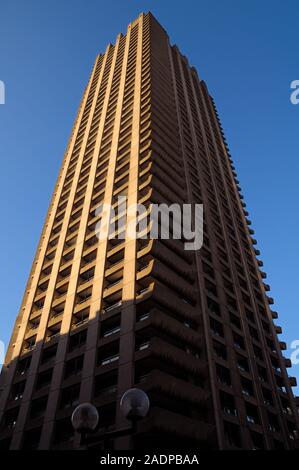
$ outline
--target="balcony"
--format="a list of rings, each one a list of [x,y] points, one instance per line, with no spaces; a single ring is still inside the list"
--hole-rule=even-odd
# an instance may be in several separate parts
[[[223,409],[224,414],[225,414],[231,417],[236,417],[237,415],[237,409],[235,408],[227,407],[229,406],[224,406]]]
[[[155,407],[150,412],[150,416],[140,423],[140,432],[151,432],[156,430],[179,436],[188,440],[200,442],[208,440],[214,431],[214,426],[204,422],[200,422],[191,418],[183,416],[179,414],[161,408]]]
[[[176,292],[178,292],[183,296],[188,298],[195,302],[196,299],[194,287],[187,282],[180,276],[178,275],[172,270],[162,263],[155,259],[150,265],[148,270],[148,274],[151,274],[152,277],[156,279],[170,288],[174,288]],[[137,281],[140,276],[141,275],[137,275]]]
[[[143,281],[139,282],[139,284],[136,284],[136,303],[147,300],[152,294],[155,286],[155,283],[150,279],[152,278],[147,278]]]
[[[58,338],[60,334],[61,326],[61,321],[59,322],[57,322],[47,328],[45,341],[48,342],[53,341],[53,340]]]
[[[107,279],[106,277],[106,285],[103,294],[103,298],[107,297],[105,296],[110,296],[116,293],[122,289],[123,282],[122,275],[121,278],[116,280],[112,282],[110,277],[110,282],[107,282]]]
[[[153,241],[152,248],[152,255],[159,260],[161,260],[165,265],[179,274],[187,280],[193,282],[194,280],[194,273],[190,264],[191,259],[190,257],[190,253],[186,252],[183,253],[183,248],[181,244],[176,240],[169,239],[171,240],[157,240]],[[184,253],[188,253],[187,255]]]
[[[292,363],[290,359],[289,358],[285,358],[284,356],[283,360],[284,358],[284,364],[286,368],[290,368],[292,367]]]
[[[89,318],[89,307],[74,311],[73,315],[72,316],[72,329],[78,328],[79,327],[88,322]]]
[[[75,305],[78,309],[78,306],[90,301],[91,300],[92,292],[92,286],[86,287],[86,285],[84,285],[83,287],[82,285],[82,290],[79,286],[76,297]]]
[[[26,382],[24,379],[23,381],[15,383],[12,387],[11,393],[10,396],[10,400],[15,402],[21,400],[23,397],[24,392],[25,388]]]
[[[111,311],[120,307],[121,307],[122,303],[121,301],[117,301],[117,302],[112,303],[104,308],[102,309],[103,313],[107,313]]]
[[[35,317],[30,316],[27,326],[27,330],[25,334],[25,339],[27,339],[34,334],[35,330],[37,330],[39,326],[41,318],[40,314],[39,316],[33,316]]]
[[[176,316],[184,318],[187,320],[191,320],[197,323],[199,322],[200,318],[198,310],[190,304],[184,302],[184,300],[175,294],[173,291],[162,285],[157,281],[156,281],[152,287],[152,292],[151,296],[152,300],[157,302],[165,307],[168,311],[173,311],[178,315]]]
[[[80,286],[84,284],[84,288],[86,288],[88,283],[93,280],[94,276],[94,267],[92,268],[87,268],[84,270],[82,269],[79,275],[79,277],[78,282]]]
[[[102,366],[110,364],[119,360],[119,354],[114,354],[116,355],[109,356],[102,359],[101,360],[99,364],[99,365],[103,365]]]
[[[177,193],[175,192],[171,189],[164,183],[156,177],[152,177],[147,183],[147,184],[151,183],[152,186],[158,199],[158,201],[153,201],[156,202],[162,202],[175,201],[179,204],[183,202],[183,200],[181,196],[182,192]]]
[[[266,297],[267,300],[269,305],[273,305],[274,303],[274,299],[271,297]]]
[[[138,322],[135,329],[139,331],[147,325],[151,325],[159,330],[163,331],[167,334],[170,334],[172,337],[181,339],[187,346],[188,344],[194,348],[199,351],[201,348],[203,339],[200,333],[193,329],[188,327],[183,323],[168,315],[162,311],[157,308],[153,308],[148,312],[143,320],[144,323],[138,325]]]
[[[100,366],[106,366],[113,363],[117,362],[119,359],[119,340],[115,340],[117,341],[111,342],[103,346],[98,349],[98,354],[97,365]]]
[[[296,387],[297,385],[297,381],[296,377],[289,377],[289,383],[291,387]]]
[[[184,351],[173,345],[168,343],[157,337],[155,337],[150,340],[150,343],[147,348],[141,351],[136,351],[135,355],[136,359],[140,359],[139,355],[151,355],[158,358],[170,363],[176,367],[179,367],[189,372],[198,376],[203,376],[206,369],[206,364],[200,359]]]
[[[121,315],[119,314],[115,315],[113,315],[102,321],[101,320],[100,329],[100,338],[107,338],[116,335],[120,332],[120,329]]]
[[[36,342],[37,334],[32,334],[32,332],[33,331],[29,330],[26,335],[25,338],[23,345],[22,351],[25,352],[26,352],[30,351],[34,349],[36,345]]]
[[[106,278],[108,282],[113,282],[118,280],[122,278],[123,272],[123,266],[124,262],[123,257],[123,252],[120,252],[119,257],[112,258],[109,258],[110,263],[108,267],[105,271],[105,278]]]
[[[111,336],[120,332],[120,326],[115,326],[117,327],[111,328],[112,329],[106,331],[103,335],[103,338],[106,338]]]
[[[175,398],[175,399],[182,400],[196,406],[206,408],[210,396],[209,392],[186,381],[177,378],[159,370],[153,370],[145,376],[143,380],[140,381],[142,389],[146,391],[153,391],[160,392]]]
[[[278,334],[282,334],[282,330],[281,326],[275,325],[274,325],[276,333]]]

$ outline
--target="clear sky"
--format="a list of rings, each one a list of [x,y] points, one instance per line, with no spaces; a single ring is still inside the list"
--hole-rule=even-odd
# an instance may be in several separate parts
[[[278,1],[238,0],[153,0],[149,1],[55,0],[2,0],[0,6],[0,79],[6,84],[6,104],[0,106],[1,195],[0,199],[2,229],[0,233],[1,266],[0,281],[0,338],[7,344],[19,306],[52,191],[79,102],[97,53],[104,51],[108,42],[113,42],[118,32],[125,32],[128,24],[142,11],[151,10],[168,32],[172,42],[176,43],[206,81],[216,101],[253,224],[275,303],[274,308],[280,312],[278,323],[284,328],[281,338],[289,344],[299,338],[298,251],[298,176],[299,170],[298,147],[299,106],[290,103],[290,82],[299,78],[299,4],[297,0]],[[291,372],[299,378],[299,365],[295,365]]]

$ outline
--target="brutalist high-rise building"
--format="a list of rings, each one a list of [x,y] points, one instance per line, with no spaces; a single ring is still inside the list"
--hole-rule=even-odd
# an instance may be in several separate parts
[[[286,373],[291,361],[281,354],[287,346],[277,338],[282,329],[272,321],[278,317],[270,306],[274,301],[266,294],[270,287],[265,283],[251,224],[213,100],[206,85],[175,46],[171,46],[166,32],[148,12],[130,24],[126,35],[119,34],[114,45],[109,44],[105,53],[98,56],[85,90],[55,188],[1,376],[0,424],[0,449],[66,449],[79,446],[70,421],[71,412],[79,403],[90,402],[99,409],[100,419],[99,435],[123,427],[125,422],[119,409],[119,399],[127,389],[135,387],[146,390],[152,404],[148,416],[140,422],[135,436],[108,440],[107,448],[166,448],[175,447],[261,449],[292,448],[297,446],[298,415],[291,387],[297,382]],[[203,248],[185,251],[184,239],[153,239],[144,236],[137,239],[126,236],[127,224],[119,227],[125,236],[98,237],[95,231],[101,217],[100,204],[116,206],[119,195],[127,198],[127,207],[139,203],[147,207],[144,217],[149,218],[153,204],[204,204]],[[116,219],[125,216],[118,210]]]

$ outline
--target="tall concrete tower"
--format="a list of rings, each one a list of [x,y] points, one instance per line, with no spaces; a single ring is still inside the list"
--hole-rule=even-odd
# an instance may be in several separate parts
[[[175,45],[171,46],[167,34],[151,14],[141,15],[129,25],[126,35],[119,34],[114,45],[109,44],[104,54],[98,56],[86,87],[57,181],[1,376],[0,419],[0,449],[68,449],[80,445],[69,422],[72,411],[79,403],[90,402],[100,410],[99,436],[124,426],[126,421],[119,411],[120,396],[131,387],[142,388],[149,394],[151,405],[149,415],[139,424],[135,436],[108,440],[107,448],[168,448],[173,447],[265,449],[297,447],[298,414],[291,388],[296,381],[286,373],[291,362],[281,354],[287,346],[276,337],[282,330],[272,322],[278,314],[270,309],[273,300],[266,295],[269,287],[265,282],[247,211],[214,103],[205,84]],[[137,223],[137,214],[127,209],[139,203],[146,208],[143,219],[149,220],[154,204],[204,204],[203,247],[196,250],[185,250],[185,239],[128,236],[128,225]],[[96,228],[103,215],[103,203],[116,208],[115,220],[126,219],[106,238],[97,237]],[[126,209],[122,212],[117,203],[119,196],[126,198]],[[146,224],[143,235],[150,230]]]

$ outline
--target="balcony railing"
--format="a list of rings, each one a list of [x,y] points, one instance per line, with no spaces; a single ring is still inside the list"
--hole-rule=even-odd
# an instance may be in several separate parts
[[[122,301],[119,301],[103,309],[103,312],[107,313],[108,312],[109,312],[114,309],[122,305]]]
[[[118,327],[113,328],[110,330],[109,330],[103,334],[104,339],[105,338],[117,333],[120,331],[120,326],[116,326]]]
[[[105,365],[115,362],[119,360],[119,354],[115,354],[115,355],[107,357],[108,358],[103,358],[100,362],[100,363],[102,366]]]

